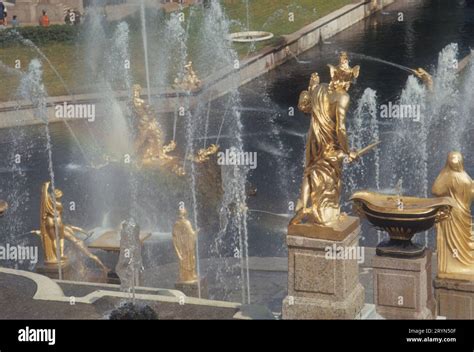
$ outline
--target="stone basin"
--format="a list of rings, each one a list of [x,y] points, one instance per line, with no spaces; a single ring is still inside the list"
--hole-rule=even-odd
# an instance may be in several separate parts
[[[425,248],[418,244],[414,244],[411,240],[415,234],[429,230],[438,222],[443,220],[450,216],[450,211],[454,204],[450,197],[428,198],[422,198],[396,195],[392,194],[384,194],[368,191],[360,191],[353,194],[351,199],[354,203],[354,209],[361,218],[365,218],[375,227],[388,233],[391,240],[382,242],[377,247],[377,254],[381,255],[399,257],[417,257],[423,255]]]

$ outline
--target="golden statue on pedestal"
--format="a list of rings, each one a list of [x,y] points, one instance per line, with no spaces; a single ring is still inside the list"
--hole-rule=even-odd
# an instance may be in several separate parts
[[[87,234],[82,228],[64,224],[62,218],[63,207],[61,200],[63,193],[60,189],[56,188],[54,192],[55,203],[49,190],[50,186],[49,181],[42,184],[40,214],[40,230],[31,231],[41,237],[44,253],[44,264],[47,266],[67,265],[68,258],[64,254],[64,240],[67,239],[81,252],[96,263],[106,274],[109,270],[101,261],[98,257],[94,255],[88,250],[83,241],[75,237],[75,232],[81,232]],[[58,249],[58,245],[60,258],[57,257]],[[57,241],[57,236],[59,239],[59,244]]]
[[[328,84],[321,84],[317,73],[312,73],[308,89],[300,94],[298,107],[302,112],[311,114],[310,128],[307,136],[305,166],[301,194],[295,209],[296,213],[290,224],[298,224],[305,219],[309,222],[321,225],[329,225],[339,220],[340,215],[340,204],[342,164],[344,160],[351,162],[378,144],[378,142],[371,145],[358,152],[349,150],[348,140],[345,123],[350,97],[348,93],[351,83],[359,76],[360,66],[350,67],[347,54],[343,52],[340,56],[340,61],[337,67],[328,64],[332,81]]]
[[[432,188],[432,192],[435,196],[442,197],[451,197],[454,201],[454,205],[451,211],[451,216],[444,221],[440,222],[436,225],[437,233],[438,269],[438,277],[442,278],[474,281],[474,236],[472,230],[471,206],[474,195],[474,183],[470,176],[465,172],[463,156],[458,152],[450,152],[447,159],[446,165],[437,178]]]
[[[176,78],[174,81],[173,88],[177,90],[194,91],[200,89],[202,84],[201,80],[198,77],[192,66],[192,61],[190,61],[184,66],[185,72],[183,78]]]
[[[183,207],[179,207],[178,218],[175,224],[172,232],[174,248],[179,261],[179,283],[192,283],[197,281],[196,254],[196,250],[197,234],[187,217],[187,210]]]

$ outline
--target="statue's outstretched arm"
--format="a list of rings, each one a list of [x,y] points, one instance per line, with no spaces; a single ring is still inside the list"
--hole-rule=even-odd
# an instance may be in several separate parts
[[[68,225],[69,228],[73,230],[73,232],[79,232],[84,234],[88,236],[89,236],[92,234],[79,227],[71,225]]]

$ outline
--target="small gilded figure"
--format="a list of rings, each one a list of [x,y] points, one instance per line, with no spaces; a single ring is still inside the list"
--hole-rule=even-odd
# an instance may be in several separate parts
[[[196,252],[197,232],[193,229],[192,225],[187,216],[187,211],[184,207],[180,207],[178,213],[178,218],[173,228],[172,235],[174,248],[179,261],[179,283],[192,283],[197,281],[198,279],[197,275]]]

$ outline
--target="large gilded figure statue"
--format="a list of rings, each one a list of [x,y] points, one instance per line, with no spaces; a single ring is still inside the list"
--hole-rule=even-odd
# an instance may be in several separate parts
[[[142,87],[136,83],[133,87],[133,108],[136,118],[136,129],[135,148],[136,152],[141,159],[141,163],[149,163],[155,161],[162,161],[174,159],[170,156],[168,154],[176,148],[176,144],[174,140],[164,146],[162,130],[150,106],[146,104],[144,100],[140,98],[141,91]]]
[[[102,268],[106,273],[110,270],[102,263],[98,257],[94,255],[88,250],[83,241],[75,237],[75,232],[87,233],[82,229],[74,226],[64,224],[62,218],[63,207],[61,200],[63,194],[61,190],[57,188],[54,191],[54,199],[50,192],[50,182],[46,182],[42,185],[41,196],[40,219],[40,231],[32,231],[41,237],[44,253],[44,261],[45,265],[58,265],[57,249],[59,245],[59,252],[60,256],[59,261],[63,264],[67,264],[67,258],[64,254],[64,240],[66,239],[72,243],[76,248]],[[59,237],[59,243],[56,241]]]
[[[307,137],[306,148],[305,167],[300,198],[296,206],[296,214],[290,223],[297,224],[304,220],[321,225],[329,225],[339,219],[340,213],[340,203],[342,163],[345,159],[350,162],[356,160],[359,155],[356,151],[350,151],[348,143],[348,137],[346,131],[346,115],[350,100],[348,92],[352,82],[359,74],[359,65],[353,68],[349,66],[347,53],[341,53],[338,67],[329,65],[331,78],[330,84],[320,84],[317,72],[312,74],[308,89],[301,93],[298,106],[300,110],[311,115],[310,128]]]
[[[137,83],[133,87],[133,102],[132,106],[135,117],[135,130],[136,132],[134,146],[140,165],[166,167],[179,176],[185,176],[185,171],[183,165],[185,161],[177,157],[168,155],[176,149],[176,142],[173,140],[166,145],[163,142],[163,134],[155,113],[149,105],[140,97],[142,88]],[[204,163],[210,160],[211,156],[217,153],[220,147],[212,143],[208,148],[204,148],[199,150],[196,155],[190,155],[187,159],[197,163]]]
[[[472,231],[471,204],[474,197],[474,184],[471,178],[464,170],[464,163],[462,154],[458,152],[450,152],[445,166],[437,178],[432,188],[432,192],[435,196],[442,197],[451,197],[455,202],[456,206],[452,209],[450,218],[437,224],[438,277],[465,280],[474,280],[474,240]]]
[[[174,247],[179,261],[179,283],[191,283],[197,281],[196,256],[196,250],[197,234],[187,217],[187,212],[184,207],[180,207],[177,220],[173,228],[172,234]]]

